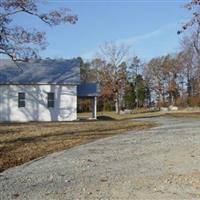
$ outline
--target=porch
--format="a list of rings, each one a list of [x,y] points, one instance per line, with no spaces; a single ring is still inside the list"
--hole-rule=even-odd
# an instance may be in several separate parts
[[[98,84],[94,83],[84,83],[80,85],[78,85],[77,90],[78,103],[77,107],[79,111],[81,110],[80,107],[79,102],[83,100],[87,100],[88,101],[87,104],[90,104],[90,108],[91,116],[85,115],[87,116],[79,116],[78,119],[91,119],[96,120],[97,118],[97,97],[99,96],[100,92]]]

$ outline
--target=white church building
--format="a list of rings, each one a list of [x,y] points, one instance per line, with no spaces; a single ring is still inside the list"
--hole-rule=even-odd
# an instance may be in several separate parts
[[[57,60],[49,59],[44,60],[37,60],[25,63],[26,62],[20,63],[20,70],[11,60],[0,60],[0,121],[2,122],[6,121],[11,122],[46,121],[71,121],[77,119],[77,98],[88,97],[86,98],[91,98],[93,103],[92,108],[93,113],[92,114],[93,118],[96,118],[96,104],[98,93],[96,83],[81,84],[80,79],[80,64],[77,59],[67,60],[61,59]]]

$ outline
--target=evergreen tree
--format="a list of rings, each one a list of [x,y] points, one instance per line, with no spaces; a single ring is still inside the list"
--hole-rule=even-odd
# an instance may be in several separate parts
[[[125,108],[128,109],[132,109],[134,108],[136,104],[135,103],[136,98],[135,91],[135,87],[133,83],[129,82],[127,82],[125,88],[124,96],[124,100]]]

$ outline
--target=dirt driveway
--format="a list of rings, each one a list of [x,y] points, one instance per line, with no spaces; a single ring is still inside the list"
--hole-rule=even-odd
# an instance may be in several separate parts
[[[143,119],[140,120],[154,121],[162,125],[152,129],[129,133],[99,140],[88,144],[79,146],[62,152],[52,154],[48,156],[5,171],[0,174],[0,199],[4,200],[11,199],[57,199],[61,200],[86,199],[117,199],[121,200],[126,199],[171,199],[200,199],[200,119],[164,117],[153,117],[155,118]]]

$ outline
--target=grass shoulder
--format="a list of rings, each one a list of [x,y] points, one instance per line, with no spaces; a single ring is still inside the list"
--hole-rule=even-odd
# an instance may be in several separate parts
[[[71,148],[75,146],[93,141],[102,138],[125,133],[132,130],[141,130],[141,129],[153,127],[155,125],[145,122],[139,122],[131,120],[132,116],[122,115],[124,116],[119,116],[113,113],[99,113],[99,120],[95,121],[91,121],[87,120],[86,121],[66,122],[52,122],[46,123],[41,122],[21,123],[4,123],[0,124],[0,172],[8,168],[19,165],[31,160],[47,155],[47,154]]]

